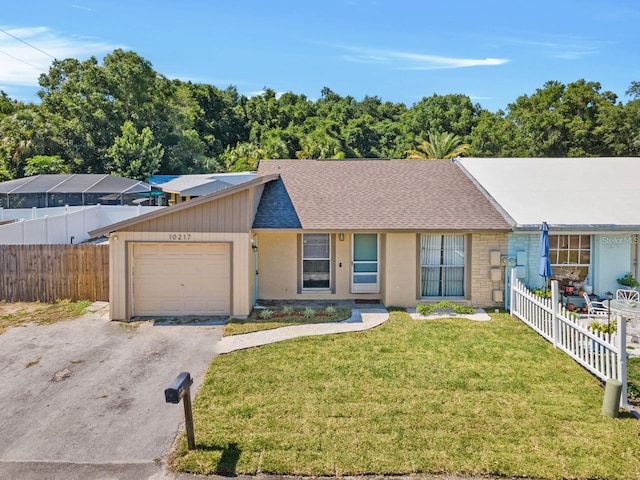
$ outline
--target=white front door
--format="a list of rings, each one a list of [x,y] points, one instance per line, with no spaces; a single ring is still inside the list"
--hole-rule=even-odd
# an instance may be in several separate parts
[[[351,287],[352,293],[379,293],[379,269],[378,234],[354,234],[352,245],[352,258]]]

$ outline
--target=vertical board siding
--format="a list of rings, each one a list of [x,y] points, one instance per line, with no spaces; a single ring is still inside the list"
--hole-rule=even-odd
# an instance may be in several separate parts
[[[146,221],[132,227],[123,229],[123,231],[134,232],[134,231],[147,233],[156,232],[197,232],[201,233],[214,232],[240,233],[249,231],[253,222],[254,206],[248,192],[241,192],[206,203]]]
[[[101,301],[109,301],[109,247],[104,245],[78,244],[80,245],[0,245],[0,300],[11,302],[26,301],[54,302],[61,299]]]

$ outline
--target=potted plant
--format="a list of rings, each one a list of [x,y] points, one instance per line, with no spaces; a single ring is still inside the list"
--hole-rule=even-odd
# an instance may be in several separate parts
[[[627,288],[628,289],[636,289],[639,285],[640,287],[640,282],[633,276],[631,272],[630,272],[625,275],[621,277],[616,280],[619,285]]]

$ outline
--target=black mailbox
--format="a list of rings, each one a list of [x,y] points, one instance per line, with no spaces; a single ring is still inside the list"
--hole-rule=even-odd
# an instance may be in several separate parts
[[[175,379],[165,391],[165,397],[166,403],[178,404],[189,388],[192,385],[193,381],[189,373],[187,372],[181,372]]]

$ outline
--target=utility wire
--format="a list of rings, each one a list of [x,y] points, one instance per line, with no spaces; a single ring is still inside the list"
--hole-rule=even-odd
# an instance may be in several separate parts
[[[0,54],[1,53],[16,60],[21,62],[39,71],[42,71],[43,69],[25,61],[19,58],[4,51],[0,50]]]
[[[15,39],[36,50],[50,57],[55,60],[55,57],[47,52],[16,36],[10,33],[5,30],[0,28],[0,32],[1,32]]]

